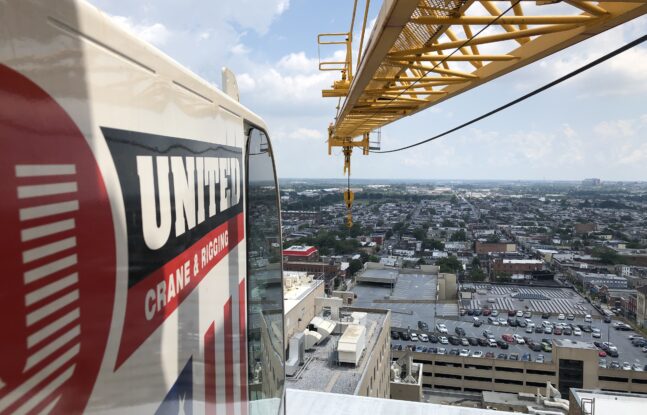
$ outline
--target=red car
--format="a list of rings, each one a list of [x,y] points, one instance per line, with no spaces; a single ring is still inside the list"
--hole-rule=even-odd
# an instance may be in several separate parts
[[[516,311],[514,310],[508,310],[508,316],[511,316],[512,317],[516,315]]]
[[[553,334],[556,335],[562,335],[562,331],[561,328],[557,327],[553,330]]]
[[[603,350],[599,350],[599,354],[598,352],[599,357],[606,357],[607,355],[607,353]]]
[[[491,310],[488,308],[483,308],[482,314],[483,316],[487,316],[491,315]]]
[[[509,334],[503,334],[502,337],[502,339],[508,343],[512,343],[514,342],[514,338]]]

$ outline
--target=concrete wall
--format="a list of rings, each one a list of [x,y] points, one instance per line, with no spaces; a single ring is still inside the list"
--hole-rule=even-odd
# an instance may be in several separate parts
[[[305,329],[314,316],[321,314],[322,307],[315,302],[315,298],[324,296],[325,285],[322,280],[313,281],[318,284],[315,289],[310,292],[301,302],[294,307],[285,315],[284,344],[287,350],[289,339],[294,333],[305,330]]]
[[[584,388],[640,393],[647,393],[647,372],[627,371],[616,369],[602,369],[597,366],[597,352],[594,357],[586,353],[582,354],[582,350],[573,348],[560,350],[556,347],[552,357],[554,361],[547,363],[526,362],[422,353],[413,352],[414,362],[423,364],[422,386],[437,389],[451,389],[463,391],[476,390],[516,393],[522,392],[536,393],[537,388],[545,388],[545,382],[550,381],[556,388],[559,383],[558,358],[584,360]],[[400,358],[404,352],[400,351],[392,351],[393,360]]]
[[[391,345],[390,339],[391,317],[391,312],[387,310],[383,327],[376,327],[376,330],[380,330],[375,344],[372,350],[366,350],[366,356],[369,356],[369,361],[357,387],[354,394],[360,396],[384,398],[388,399],[390,395],[390,364],[389,353]],[[353,311],[363,311],[359,308],[353,308]],[[376,310],[367,310],[374,313]]]

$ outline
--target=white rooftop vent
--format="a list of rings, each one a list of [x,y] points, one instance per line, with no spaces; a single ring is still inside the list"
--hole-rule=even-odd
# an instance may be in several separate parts
[[[357,365],[366,346],[366,327],[361,325],[351,324],[347,328],[342,336],[340,337],[337,350],[338,350],[338,358],[340,362]]]

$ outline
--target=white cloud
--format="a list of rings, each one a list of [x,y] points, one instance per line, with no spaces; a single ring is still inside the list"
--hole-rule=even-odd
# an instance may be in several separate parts
[[[594,126],[593,131],[597,134],[601,136],[608,137],[629,137],[634,135],[635,131],[633,127],[634,124],[634,120],[616,120],[612,121],[604,121],[599,123]]]
[[[567,138],[571,139],[577,136],[578,135],[576,131],[568,124],[564,124],[562,127],[562,132]]]
[[[324,135],[322,131],[314,129],[306,128],[299,128],[288,134],[288,138],[295,139],[323,139]]]
[[[157,46],[163,46],[171,35],[171,33],[163,23],[154,23],[150,24],[135,22],[132,18],[123,16],[112,16],[113,20],[120,26],[145,41]]]
[[[245,46],[245,45],[241,43],[237,43],[239,44],[234,45],[230,50],[231,53],[235,55],[241,55],[249,53],[250,49]]]

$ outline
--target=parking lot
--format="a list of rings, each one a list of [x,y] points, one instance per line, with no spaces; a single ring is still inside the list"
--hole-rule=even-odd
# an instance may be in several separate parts
[[[505,285],[481,284],[465,284],[462,289],[474,289],[471,300],[463,300],[462,304],[465,308],[478,309],[487,306],[493,309],[504,310],[531,310],[536,313],[546,312],[556,314],[562,313],[567,314],[571,313],[577,316],[583,316],[587,314],[592,314],[596,311],[589,303],[576,292],[569,288],[547,287],[536,287]]]
[[[599,328],[601,332],[601,338],[593,338],[591,333],[582,332],[581,336],[538,333],[527,333],[525,328],[520,327],[496,326],[485,323],[478,327],[474,327],[472,321],[474,317],[465,315],[459,321],[436,318],[436,323],[444,323],[448,330],[448,335],[455,335],[455,328],[460,326],[465,332],[465,337],[472,337],[481,338],[485,329],[491,331],[495,339],[500,340],[504,334],[524,336],[538,343],[545,339],[560,339],[571,338],[575,340],[589,342],[611,342],[617,347],[619,355],[617,358],[606,357],[607,364],[616,361],[620,364],[627,362],[631,364],[637,363],[641,368],[647,364],[647,353],[642,353],[642,348],[633,346],[628,338],[635,332],[614,330],[612,323],[604,323],[598,318],[593,319],[592,323],[585,322],[583,318],[576,318],[572,321],[566,320],[558,320],[556,315],[547,320],[556,323],[567,323],[575,325],[590,325]],[[543,351],[539,352],[532,351],[527,344],[508,343],[508,349],[504,350],[499,347],[469,346],[447,344],[418,342],[399,340],[392,340],[392,344],[405,346],[409,345],[425,347],[444,347],[448,353],[452,349],[467,349],[472,352],[480,350],[484,355],[488,352],[493,352],[495,356],[504,352],[508,357],[515,352],[520,358],[526,353],[530,353],[531,360],[535,361],[538,354],[543,354],[546,362],[551,361],[551,354]],[[530,319],[537,326],[541,326],[542,320],[541,315],[534,315]],[[429,325],[429,331],[409,330],[410,332],[436,334],[434,326]],[[406,331],[406,329],[393,325],[391,330]],[[507,312],[501,315],[508,319]],[[482,320],[482,316],[477,318]]]
[[[593,338],[592,333],[582,332],[580,336],[575,335],[536,333],[526,333],[526,327],[495,326],[488,323],[486,316],[477,316],[484,323],[479,327],[473,327],[473,316],[467,315],[460,316],[458,303],[435,303],[432,296],[435,291],[435,278],[425,275],[398,275],[394,286],[362,283],[355,286],[352,291],[357,295],[354,305],[361,307],[391,309],[391,327],[395,330],[419,333],[417,321],[424,321],[429,327],[428,333],[433,333],[436,323],[444,323],[447,327],[450,335],[455,335],[455,328],[460,327],[466,331],[465,337],[483,338],[483,330],[490,330],[496,340],[501,340],[503,334],[517,334],[538,343],[545,339],[550,340],[568,338],[589,342],[611,342],[617,347],[619,356],[615,358],[605,357],[608,364],[612,362],[638,364],[643,368],[647,363],[647,353],[643,353],[641,347],[634,347],[628,337],[635,332],[614,330],[612,323],[603,323],[601,315],[575,291],[566,288],[510,286],[491,285],[489,291],[486,284],[477,284],[474,288],[473,298],[466,303],[462,301],[463,307],[480,310],[485,306],[499,311],[499,317],[506,321],[509,317],[507,311],[511,310],[532,311],[530,319],[537,327],[542,324],[542,312],[548,312],[550,316],[547,320],[553,323],[563,323],[595,327],[601,329],[600,338]],[[546,362],[551,361],[551,353],[533,351],[525,344],[508,343],[508,350],[503,350],[499,347],[469,346],[399,340],[392,340],[393,345],[445,348],[448,352],[452,349],[468,349],[472,352],[481,351],[484,355],[488,352],[493,352],[495,356],[502,352],[508,355],[515,353],[520,357],[529,352],[534,362],[538,354],[543,354]],[[575,315],[573,320],[558,320],[558,313]],[[583,320],[586,314],[592,315],[592,322],[588,323]],[[415,302],[406,300],[428,300],[428,302]],[[496,308],[499,304],[505,307]]]

